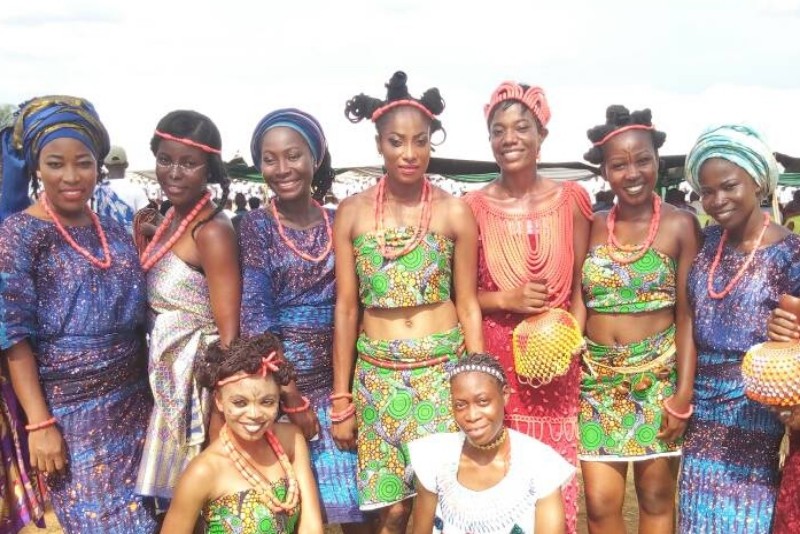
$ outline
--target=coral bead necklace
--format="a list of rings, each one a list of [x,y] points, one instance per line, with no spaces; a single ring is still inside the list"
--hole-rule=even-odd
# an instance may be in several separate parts
[[[713,278],[721,259],[725,244],[728,238],[728,231],[724,229],[719,243],[714,260],[708,273],[707,286],[708,293],[711,298],[717,300],[724,298],[733,290],[745,273],[754,259],[755,255],[760,247],[770,223],[770,219],[768,214],[764,214],[763,226],[758,236],[757,240],[747,258],[734,277],[720,292],[715,291],[713,287]]]
[[[386,197],[387,177],[385,174],[379,182],[377,187],[375,213],[376,236],[381,254],[386,259],[393,260],[405,255],[417,247],[428,231],[431,218],[432,194],[432,187],[427,176],[423,180],[421,199],[422,209],[418,223],[412,235],[404,240],[398,238],[387,239],[385,235],[387,231],[384,226],[385,199]]]
[[[298,482],[291,464],[278,439],[269,429],[264,436],[284,471],[287,481],[287,493],[284,501],[279,500],[277,496],[272,492],[270,483],[266,476],[262,474],[231,437],[227,424],[221,429],[220,436],[221,442],[226,454],[242,476],[260,496],[266,499],[265,503],[273,513],[290,512],[296,508],[300,499]]]
[[[175,216],[175,207],[171,208],[164,220],[156,231],[154,237],[140,257],[140,262],[144,271],[147,271],[155,265],[166,253],[170,251],[175,244],[185,232],[189,225],[197,216],[202,209],[211,200],[211,192],[206,192],[189,213],[181,222],[178,228],[165,244],[153,255],[153,251],[173,221]]]
[[[304,260],[314,263],[319,263],[327,258],[332,249],[333,241],[332,229],[328,215],[325,209],[316,201],[312,199],[312,203],[320,210],[325,226],[328,242],[325,248],[319,256],[315,257],[302,251],[286,234],[278,212],[276,198],[273,198],[271,202],[272,213],[277,225],[279,234],[284,243],[296,254]]]
[[[88,206],[85,208],[94,226],[101,244],[103,255],[102,260],[95,257],[86,249],[78,244],[67,231],[58,218],[48,201],[45,193],[43,192],[40,197],[41,203],[44,210],[52,220],[58,232],[67,242],[73,249],[83,256],[93,265],[101,269],[107,269],[111,266],[112,260],[106,236],[102,228],[98,217]]]
[[[660,225],[661,207],[661,198],[657,195],[653,194],[653,211],[647,235],[644,243],[640,245],[624,245],[618,242],[614,234],[614,232],[618,210],[618,204],[615,204],[610,211],[606,220],[607,230],[607,244],[610,250],[609,255],[614,261],[624,265],[634,263],[643,257],[650,248],[655,240]],[[624,255],[617,254],[616,250],[622,251]]]

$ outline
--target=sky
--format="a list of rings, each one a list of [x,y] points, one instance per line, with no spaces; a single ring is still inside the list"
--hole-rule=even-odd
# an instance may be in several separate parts
[[[774,150],[800,157],[800,0],[669,0],[664,2],[616,0],[499,1],[467,0],[180,0],[31,0],[5,3],[0,8],[0,103],[18,104],[31,97],[48,94],[71,94],[92,100],[115,143],[125,147],[133,170],[153,169],[154,161],[148,145],[158,119],[173,109],[194,109],[211,117],[222,133],[225,160],[241,154],[249,162],[249,138],[260,117],[280,107],[297,107],[317,116],[326,132],[335,167],[380,164],[371,123],[350,124],[343,115],[345,101],[360,92],[383,98],[385,84],[396,69],[407,72],[410,92],[417,96],[433,85],[439,88],[448,105],[441,117],[449,136],[434,154],[441,157],[486,160],[492,159],[482,110],[495,86],[507,79],[544,87],[553,114],[542,150],[542,161],[580,161],[588,146],[585,130],[603,121],[608,104],[623,104],[631,109],[652,108],[655,126],[668,134],[662,154],[685,154],[703,128],[715,123],[745,122],[763,132]]]

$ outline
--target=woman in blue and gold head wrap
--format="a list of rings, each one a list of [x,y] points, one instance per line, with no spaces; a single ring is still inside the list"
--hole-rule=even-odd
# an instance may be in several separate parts
[[[773,412],[745,396],[741,365],[745,352],[752,346],[767,340],[767,321],[781,294],[800,295],[800,237],[772,221],[760,208],[761,200],[774,192],[779,172],[772,153],[759,133],[746,126],[725,125],[708,129],[700,135],[686,160],[686,180],[700,196],[704,209],[719,225],[704,228],[704,243],[693,264],[687,283],[697,351],[697,370],[694,388],[694,413],[689,421],[683,449],[683,465],[680,477],[680,532],[770,532],[779,480],[778,453],[785,427]]]
[[[240,248],[242,252],[243,292],[241,322],[242,335],[254,335],[270,330],[281,337],[286,357],[294,364],[298,374],[297,386],[300,393],[310,400],[310,409],[289,415],[309,439],[318,433],[320,438],[309,442],[311,461],[318,483],[323,514],[327,522],[343,524],[344,534],[354,534],[354,525],[365,520],[358,507],[355,451],[340,451],[333,440],[330,420],[333,386],[332,355],[333,315],[335,300],[334,255],[332,248],[332,228],[335,212],[320,205],[330,188],[334,176],[327,141],[321,126],[313,116],[299,109],[277,109],[264,116],[255,127],[251,140],[252,159],[274,196],[264,208],[246,214],[240,228]],[[302,405],[302,399],[290,401],[295,405]]]
[[[65,532],[96,533],[152,533],[156,527],[152,515],[133,487],[147,420],[152,405],[145,372],[143,327],[145,316],[144,279],[132,241],[123,227],[111,219],[100,218],[87,207],[97,181],[100,165],[109,148],[108,135],[92,105],[81,98],[62,96],[36,98],[22,105],[10,126],[2,131],[2,213],[5,219],[0,226],[0,270],[6,279],[0,293],[0,319],[6,332],[0,347],[26,419],[31,462],[45,477],[58,520]],[[36,191],[37,201],[30,205],[28,190]]]

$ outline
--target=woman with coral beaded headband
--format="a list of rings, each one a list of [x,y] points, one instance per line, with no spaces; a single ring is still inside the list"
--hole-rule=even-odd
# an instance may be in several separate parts
[[[475,287],[477,234],[473,219],[466,204],[431,184],[426,173],[431,154],[431,135],[442,126],[435,117],[444,110],[444,101],[436,88],[427,90],[419,100],[410,97],[404,72],[396,72],[387,85],[387,96],[383,101],[360,94],[346,103],[345,114],[353,123],[370,118],[377,128],[376,145],[387,171],[378,184],[343,202],[337,211],[335,227],[336,296],[334,354],[333,435],[341,449],[358,448],[358,492],[361,510],[377,510],[383,532],[404,532],[415,492],[404,443],[416,437],[454,428],[446,370],[464,350],[479,351],[483,348]]]
[[[607,108],[605,122],[590,129],[586,134],[592,145],[585,159],[601,166],[601,173],[618,201],[611,209],[594,214],[588,253],[582,268],[582,295],[587,317],[585,331],[588,350],[583,354],[584,372],[581,383],[581,408],[579,412],[579,445],[590,532],[617,531],[623,523],[622,508],[615,505],[623,499],[624,488],[615,482],[625,477],[631,462],[636,485],[651,496],[639,499],[639,532],[674,532],[674,493],[683,433],[692,410],[691,405],[696,357],[686,283],[699,243],[698,223],[692,214],[662,202],[656,192],[659,164],[658,151],[667,136],[653,127],[650,109],[630,112],[625,106],[614,105]],[[625,421],[625,434],[618,433],[620,421]]]
[[[306,440],[294,425],[278,421],[280,414],[287,411],[281,399],[281,389],[297,379],[293,365],[283,358],[280,341],[275,335],[267,333],[255,336],[235,338],[226,349],[216,342],[198,357],[197,378],[201,385],[214,391],[213,400],[224,420],[219,439],[213,440],[203,452],[193,460],[181,476],[161,531],[179,534],[192,534],[198,516],[204,517],[206,532],[231,532],[229,527],[239,525],[234,532],[272,532],[286,534],[297,532],[323,533],[321,512]]]
[[[585,255],[591,209],[586,191],[575,182],[555,182],[539,175],[537,166],[541,145],[547,135],[550,111],[542,88],[504,81],[492,94],[489,102],[484,108],[492,151],[501,171],[500,176],[484,188],[465,197],[477,220],[480,235],[478,287],[487,351],[496,356],[507,373],[511,393],[506,410],[506,425],[551,446],[573,465],[577,463],[575,446],[579,367],[573,358],[566,362],[567,372],[561,376],[547,376],[537,388],[514,370],[513,330],[530,316],[546,312],[549,307],[568,309],[575,300],[580,278],[576,271]],[[575,532],[577,513],[577,482],[573,479],[563,492],[568,532]]]
[[[220,153],[222,142],[219,130],[209,117],[192,110],[177,110],[167,114],[158,122],[150,144],[155,160],[156,176],[163,192],[173,206],[158,226],[152,239],[140,256],[140,261],[147,274],[148,301],[151,312],[149,359],[150,383],[155,403],[140,464],[137,486],[138,493],[161,499],[169,499],[182,469],[197,454],[219,420],[213,417],[208,393],[198,385],[194,372],[196,354],[218,338],[226,345],[238,334],[241,294],[241,282],[237,236],[230,221],[222,211],[230,183]],[[214,201],[208,186],[213,183],[222,187],[222,199]]]

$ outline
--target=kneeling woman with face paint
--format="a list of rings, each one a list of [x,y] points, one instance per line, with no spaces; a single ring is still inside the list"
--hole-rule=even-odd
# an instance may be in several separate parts
[[[295,379],[295,369],[284,358],[280,342],[274,335],[266,334],[249,338],[236,338],[226,350],[216,343],[211,346],[198,364],[197,375],[200,384],[214,390],[214,401],[225,420],[220,437],[191,462],[180,479],[161,531],[179,534],[192,532],[198,518],[202,516],[208,532],[254,533],[259,532],[290,533],[319,533],[323,532],[320,508],[305,438],[293,424],[275,422],[280,412],[280,388]]]
[[[565,515],[560,490],[573,476],[574,468],[552,448],[529,436],[507,428],[503,425],[504,409],[510,394],[505,373],[495,357],[487,354],[471,354],[462,358],[449,373],[454,417],[460,432],[435,434],[410,442],[408,448],[416,478],[417,497],[414,509],[413,534],[480,532],[484,533],[541,534],[563,533],[565,529]]]

